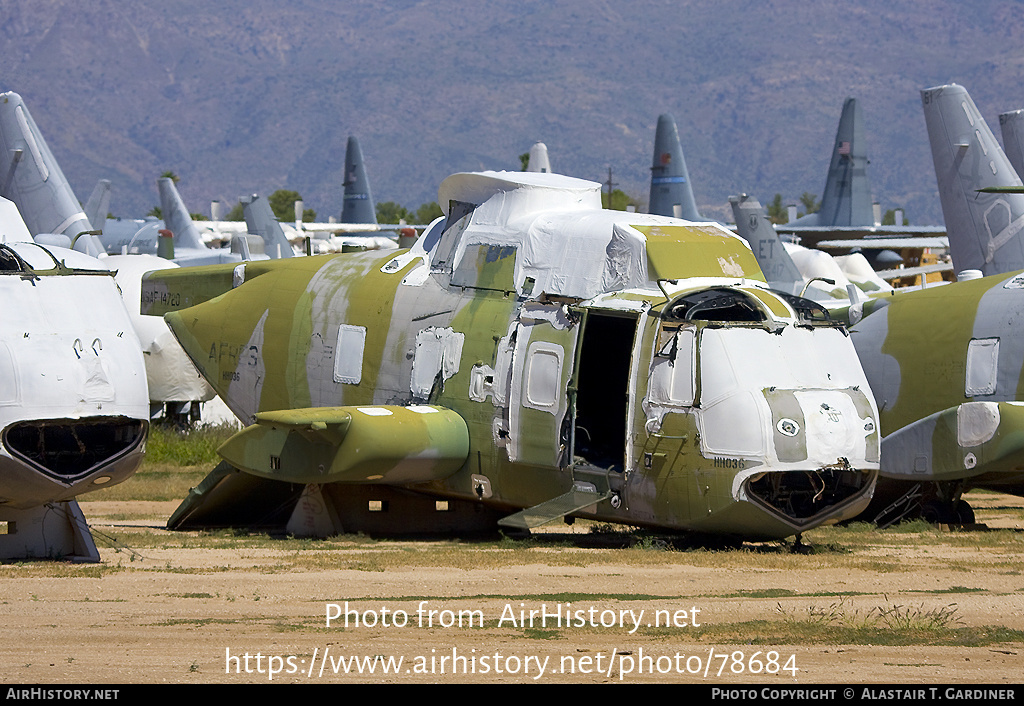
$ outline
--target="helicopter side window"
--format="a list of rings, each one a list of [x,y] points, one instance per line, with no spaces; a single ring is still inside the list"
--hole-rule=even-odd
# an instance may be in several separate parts
[[[527,368],[525,372],[525,396],[522,406],[554,413],[557,410],[560,396],[560,384],[564,352],[560,345],[544,342],[532,342],[527,355]]]
[[[334,381],[349,384],[360,384],[366,333],[365,327],[341,324],[339,328],[335,357],[334,372]]]
[[[996,391],[999,349],[999,338],[988,338],[986,339],[973,339],[969,342],[966,366],[966,373],[965,396],[969,397],[992,394]]]
[[[694,345],[695,337],[693,329],[683,329],[665,343],[652,364],[650,388],[650,395],[653,402],[673,406],[693,406],[695,392],[694,375]]]

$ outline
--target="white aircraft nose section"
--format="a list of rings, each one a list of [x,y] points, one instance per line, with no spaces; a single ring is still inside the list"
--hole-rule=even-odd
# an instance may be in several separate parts
[[[111,274],[97,261],[71,250],[17,244],[0,249],[8,257],[0,271],[0,296],[18,305],[9,307],[0,325],[0,474],[4,478],[3,497],[8,508],[29,509],[40,504],[67,500],[96,487],[93,482],[102,477],[106,486],[129,478],[141,460],[148,415],[145,371],[141,348]]]

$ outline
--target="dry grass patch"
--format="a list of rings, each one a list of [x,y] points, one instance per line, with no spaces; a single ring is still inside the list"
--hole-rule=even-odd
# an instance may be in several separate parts
[[[207,465],[181,466],[164,463],[154,463],[146,462],[133,477],[124,482],[105,489],[92,492],[81,499],[87,501],[180,501],[188,495],[190,490],[204,479],[212,467]],[[129,515],[123,519],[130,519]]]

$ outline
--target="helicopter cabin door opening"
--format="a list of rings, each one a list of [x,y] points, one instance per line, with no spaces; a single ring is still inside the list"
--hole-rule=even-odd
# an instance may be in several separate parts
[[[622,471],[624,467],[629,399],[628,394],[632,351],[638,320],[635,316],[610,315],[589,310],[587,314],[580,357],[575,408],[574,456],[583,458],[591,465]]]

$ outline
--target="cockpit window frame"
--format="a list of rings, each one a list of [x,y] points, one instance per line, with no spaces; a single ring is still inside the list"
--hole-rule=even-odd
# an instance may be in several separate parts
[[[765,326],[769,319],[761,302],[748,293],[741,290],[722,287],[713,287],[680,295],[666,305],[661,316],[663,321],[698,322],[709,324],[748,325]],[[715,312],[744,312],[744,317],[725,317],[707,318],[699,314]]]

